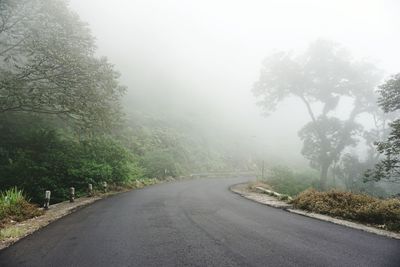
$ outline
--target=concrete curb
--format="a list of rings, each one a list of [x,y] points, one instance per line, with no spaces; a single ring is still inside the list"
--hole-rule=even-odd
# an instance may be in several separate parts
[[[246,187],[247,183],[241,183],[232,186],[229,188],[232,192],[237,194],[250,200],[252,200],[261,204],[262,204],[276,208],[283,209],[285,210],[292,207],[293,206],[285,202],[278,200],[275,198],[271,196],[264,194],[253,192],[249,192],[245,190],[241,189],[244,187]]]
[[[277,200],[273,202],[269,201],[263,201],[263,198],[257,198],[253,197],[247,192],[243,191],[240,187],[247,185],[247,183],[242,183],[240,184],[236,184],[229,187],[230,191],[252,201],[272,207],[277,208],[296,214],[328,222],[367,232],[383,236],[400,240],[400,234],[377,228],[359,223],[354,222],[336,218],[321,214],[318,214],[302,210],[294,209],[291,205],[281,201]],[[265,195],[258,193],[252,192],[250,193],[254,194]],[[277,202],[281,202],[285,204],[276,204]]]

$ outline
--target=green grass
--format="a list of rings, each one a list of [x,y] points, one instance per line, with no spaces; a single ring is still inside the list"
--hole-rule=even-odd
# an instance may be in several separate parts
[[[0,232],[0,240],[3,240],[9,238],[15,238],[20,236],[24,234],[25,233],[24,229],[19,228],[15,227],[7,227],[9,228],[1,229]]]
[[[1,193],[0,198],[0,205],[4,207],[9,206],[15,205],[15,204],[25,200],[22,190],[19,190],[15,187]]]
[[[21,221],[37,216],[41,215],[43,213],[37,207],[29,203],[25,198],[22,190],[19,190],[15,187],[0,193],[0,226],[6,223],[12,221]]]

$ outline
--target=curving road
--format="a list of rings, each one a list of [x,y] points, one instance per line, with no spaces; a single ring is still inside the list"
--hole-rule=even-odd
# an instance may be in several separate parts
[[[400,241],[293,214],[252,202],[230,192],[228,186],[245,180],[245,178],[230,179],[203,179],[157,185],[114,196],[97,202],[44,228],[0,253],[0,266],[145,266],[400,266]]]

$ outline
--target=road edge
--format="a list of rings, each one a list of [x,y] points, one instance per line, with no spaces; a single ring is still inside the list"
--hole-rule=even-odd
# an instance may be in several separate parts
[[[281,204],[277,205],[268,201],[264,201],[260,198],[256,198],[252,197],[246,192],[242,191],[239,186],[247,185],[249,183],[243,183],[235,184],[229,187],[230,191],[243,197],[254,202],[269,206],[275,208],[281,209],[288,212],[311,218],[344,226],[355,229],[360,230],[378,235],[400,240],[400,234],[380,229],[370,226],[346,220],[340,219],[325,215],[309,212],[303,210],[295,209],[286,203],[282,201],[281,202],[287,205]],[[262,196],[263,194],[252,192],[252,194],[258,194]],[[278,202],[277,200],[273,202]]]
[[[91,197],[83,197],[75,199],[75,203],[71,203],[68,201],[66,201],[50,205],[49,210],[44,214],[40,216],[36,217],[14,224],[0,230],[8,228],[13,229],[19,229],[23,231],[19,236],[13,237],[0,240],[0,252],[32,234],[37,231],[58,220],[81,209],[94,203],[100,200],[120,194],[136,190],[139,190],[147,187],[165,183],[169,183],[178,182],[183,180],[194,179],[191,177],[181,176],[176,178],[168,177],[164,180],[157,180],[157,182],[150,184],[142,184],[138,186],[130,188],[128,187],[118,191],[112,190],[102,194]],[[53,216],[46,216],[47,213],[62,205],[69,205],[65,209],[58,214]],[[39,221],[36,226],[31,224],[35,221]]]
[[[66,201],[51,205],[48,210],[43,215],[26,220],[7,227],[1,230],[9,229],[10,230],[21,231],[21,234],[15,237],[10,237],[0,241],[0,252],[5,249],[25,238],[37,231],[62,218],[77,211],[98,201],[118,194],[123,193],[130,191],[131,190],[123,190],[125,191],[111,192],[100,196],[90,197],[84,197],[75,199],[75,203],[69,203],[69,201]],[[62,205],[66,205],[68,202],[69,206],[64,208],[60,212],[56,213],[55,209]]]

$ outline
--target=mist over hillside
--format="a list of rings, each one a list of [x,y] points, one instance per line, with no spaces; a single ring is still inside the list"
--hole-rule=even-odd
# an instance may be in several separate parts
[[[400,23],[394,11],[399,4],[394,1],[368,1],[368,5],[363,1],[343,1],[328,3],[313,1],[294,2],[290,1],[203,1],[199,2],[173,1],[122,1],[114,3],[107,1],[70,1],[72,7],[90,26],[96,38],[99,54],[107,56],[121,74],[121,81],[128,89],[125,99],[126,113],[142,112],[165,121],[189,123],[201,137],[207,139],[210,144],[220,143],[229,150],[249,154],[261,154],[277,159],[284,164],[308,164],[300,154],[301,144],[297,132],[308,120],[301,103],[290,99],[281,104],[277,112],[267,117],[263,116],[250,90],[257,79],[263,58],[275,51],[288,50],[299,53],[307,48],[308,44],[320,38],[330,39],[343,45],[353,53],[354,57],[374,62],[389,75],[400,68],[399,62],[393,58],[400,41],[392,37]],[[362,13],[355,18],[352,13],[363,8]],[[339,110],[347,110],[345,106]]]

